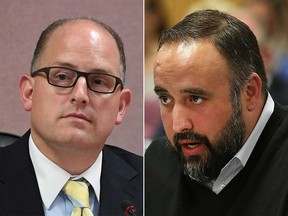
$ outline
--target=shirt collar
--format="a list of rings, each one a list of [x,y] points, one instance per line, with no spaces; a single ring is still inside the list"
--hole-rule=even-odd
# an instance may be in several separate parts
[[[237,153],[222,169],[219,175],[216,179],[216,180],[208,183],[207,186],[211,188],[216,194],[220,193],[223,188],[239,173],[246,164],[264,128],[272,114],[274,110],[274,106],[275,106],[274,102],[269,93],[265,104],[265,105],[258,121],[255,127],[250,135],[242,147]]]
[[[246,141],[243,146],[235,156],[237,158],[240,160],[242,165],[245,166],[257,142],[264,128],[272,114],[274,110],[275,105],[273,100],[269,93],[265,104],[265,105],[258,121],[255,127],[250,135]]]
[[[41,152],[36,146],[30,134],[29,143],[29,151],[30,155],[34,168],[40,192],[45,208],[49,209],[55,199],[66,183],[72,176],[67,172],[57,165],[51,161],[44,155]],[[100,179],[102,167],[102,150],[97,159],[92,166],[79,176],[79,178],[83,177],[92,185],[99,202],[100,192]]]

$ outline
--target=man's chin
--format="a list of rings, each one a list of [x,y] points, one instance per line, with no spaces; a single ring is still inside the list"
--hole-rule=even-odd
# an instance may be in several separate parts
[[[193,155],[191,156],[182,158],[183,160],[184,173],[190,177],[192,179],[202,184],[204,184],[214,179],[215,179],[215,174],[208,164],[209,164],[209,160],[208,162],[207,158],[204,158],[199,155]]]

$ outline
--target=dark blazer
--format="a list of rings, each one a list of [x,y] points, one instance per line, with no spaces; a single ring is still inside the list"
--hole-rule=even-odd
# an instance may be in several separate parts
[[[28,142],[30,130],[25,135],[12,145],[6,147],[0,148],[0,216],[9,215],[33,216],[44,215],[42,200],[40,194],[34,169],[29,155]],[[142,215],[143,209],[142,203],[143,199],[143,158],[127,151],[113,146],[105,145],[103,152],[103,158],[101,180],[100,211],[100,215],[113,215],[117,216],[124,215],[121,205],[122,200],[129,200],[136,206],[138,215]]]
[[[180,216],[184,215],[203,216],[288,216],[288,115],[288,111],[275,104],[275,109],[259,138],[254,149],[245,166],[235,178],[217,195],[209,189],[184,175],[183,166],[168,143],[166,137],[155,141],[149,146],[145,154],[145,216]]]

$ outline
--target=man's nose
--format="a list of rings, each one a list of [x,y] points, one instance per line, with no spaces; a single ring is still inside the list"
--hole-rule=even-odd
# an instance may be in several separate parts
[[[71,101],[72,103],[76,103],[80,105],[81,104],[85,104],[89,103],[88,91],[89,91],[87,84],[86,78],[84,77],[79,77],[79,78],[76,83],[74,87],[73,88],[71,96]]]
[[[175,105],[173,111],[173,131],[176,133],[180,133],[188,130],[192,130],[193,129],[193,125],[191,117],[191,111],[189,108],[179,105]]]

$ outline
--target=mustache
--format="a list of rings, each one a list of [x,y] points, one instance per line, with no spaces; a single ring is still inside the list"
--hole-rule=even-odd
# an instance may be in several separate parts
[[[198,142],[202,143],[212,152],[214,152],[214,149],[210,141],[207,136],[203,135],[193,131],[188,131],[180,133],[175,133],[173,136],[173,142],[176,147],[177,147],[178,151],[180,147],[179,140],[183,140],[183,139],[187,140],[191,140],[191,142]]]

